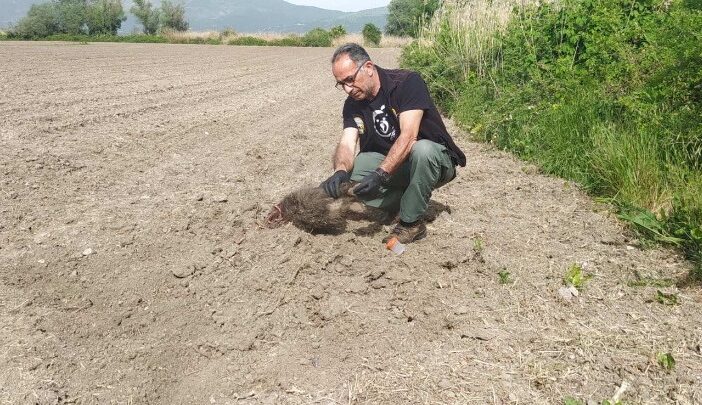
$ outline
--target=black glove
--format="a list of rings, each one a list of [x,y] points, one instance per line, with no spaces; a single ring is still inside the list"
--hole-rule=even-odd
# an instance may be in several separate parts
[[[353,189],[353,193],[358,196],[365,197],[370,197],[374,196],[378,193],[380,186],[384,185],[388,182],[389,178],[389,174],[380,168],[379,168],[365,176],[357,186]]]
[[[341,193],[340,187],[342,183],[350,181],[350,176],[347,171],[343,170],[338,170],[331,176],[326,180],[319,185],[325,192],[329,196],[336,199],[340,197]]]

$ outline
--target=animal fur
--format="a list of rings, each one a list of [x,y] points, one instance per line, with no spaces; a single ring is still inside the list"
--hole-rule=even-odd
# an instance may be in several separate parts
[[[337,234],[344,231],[347,225],[347,220],[369,220],[382,221],[386,216],[384,211],[367,206],[354,196],[352,190],[355,184],[345,183],[341,185],[342,196],[337,199],[327,196],[322,187],[310,187],[299,189],[285,196],[282,201],[274,206],[268,215],[266,223],[269,228],[275,228],[289,222],[299,228],[311,233]]]

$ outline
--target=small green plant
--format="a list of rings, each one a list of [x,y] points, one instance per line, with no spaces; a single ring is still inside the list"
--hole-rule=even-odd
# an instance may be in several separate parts
[[[499,279],[499,283],[503,285],[510,284],[512,283],[511,274],[510,272],[506,271],[506,268],[502,268],[504,269],[499,272],[498,273]]]
[[[638,232],[642,233],[645,236],[660,242],[672,244],[678,246],[684,241],[683,239],[671,236],[668,233],[663,222],[659,221],[651,212],[639,209],[638,212],[632,212],[628,210],[620,212],[618,216],[621,219],[632,224]]]
[[[473,241],[473,249],[474,253],[479,254],[483,252],[484,250],[484,242],[481,237],[476,237]]]
[[[609,400],[605,400],[603,401],[602,401],[601,405],[626,405],[620,400],[616,400],[618,401],[613,402]]]
[[[572,397],[567,397],[565,398],[564,399],[564,405],[583,405],[583,402],[579,400]]]
[[[651,277],[643,276],[637,271],[635,274],[635,280],[630,281],[626,284],[631,287],[645,287],[649,286],[653,287],[664,288],[670,287],[674,284],[673,280],[666,278],[660,279]]]
[[[594,276],[584,274],[582,266],[576,263],[570,266],[564,278],[564,284],[572,286],[579,290],[583,288],[586,282]]]
[[[661,304],[666,305],[676,305],[679,303],[677,294],[673,293],[665,293],[659,290],[657,290],[656,297],[656,301]]]
[[[673,370],[675,366],[675,360],[671,353],[658,353],[657,356],[657,361],[660,366],[665,370],[669,372]]]
[[[372,23],[369,23],[363,26],[362,33],[365,45],[375,46],[379,46],[382,36],[380,29]]]

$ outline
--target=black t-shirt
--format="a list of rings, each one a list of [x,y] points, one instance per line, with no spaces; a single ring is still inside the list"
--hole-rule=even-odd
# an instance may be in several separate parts
[[[418,139],[428,139],[446,146],[455,164],[465,167],[466,161],[465,155],[456,145],[448,133],[439,113],[430,97],[427,86],[418,73],[398,69],[394,70],[382,68],[376,65],[380,79],[381,87],[379,92],[374,99],[357,101],[350,97],[346,99],[343,110],[343,122],[344,128],[358,128],[360,137],[360,152],[376,152],[386,155],[400,133],[399,114],[409,110],[423,110],[424,112],[420,125]]]

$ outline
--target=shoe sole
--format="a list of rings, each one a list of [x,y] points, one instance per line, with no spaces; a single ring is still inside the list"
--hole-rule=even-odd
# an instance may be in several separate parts
[[[427,235],[427,230],[425,229],[424,231],[415,236],[411,242],[409,243],[414,242],[420,240],[426,237]]]
[[[407,242],[400,242],[403,243],[411,243],[422,239],[426,237],[427,235],[427,230],[425,229],[424,231],[416,235],[411,241]],[[384,244],[388,242],[390,238],[387,240],[383,239],[382,242]]]

